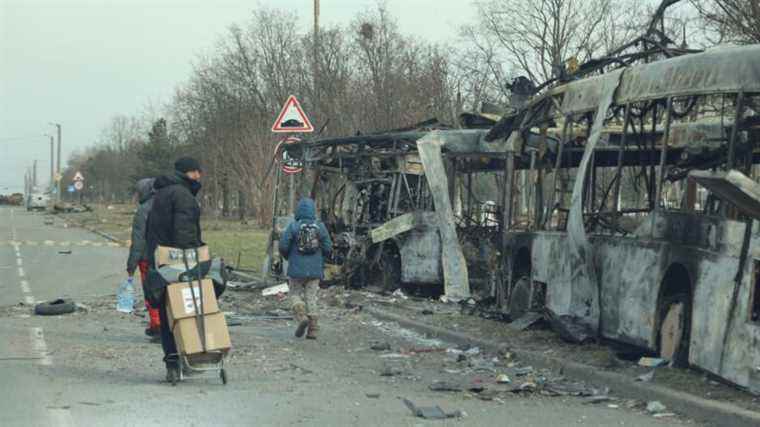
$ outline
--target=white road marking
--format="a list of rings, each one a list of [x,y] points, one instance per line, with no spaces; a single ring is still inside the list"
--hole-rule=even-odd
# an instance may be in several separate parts
[[[28,294],[32,292],[31,291],[28,281],[24,280],[21,280],[20,283],[21,288],[23,292]]]
[[[22,258],[18,257],[16,260],[17,266],[21,267],[22,265],[23,267],[23,262]]]
[[[35,303],[35,299],[30,295],[26,295],[25,298],[25,304],[30,305],[34,305]]]
[[[33,350],[35,351],[40,358],[38,363],[45,366],[52,366],[52,360],[48,354],[47,347],[44,337],[43,330],[41,327],[32,327],[30,330]]]
[[[21,267],[18,268],[18,273],[19,277],[25,277],[25,272],[23,268]]]

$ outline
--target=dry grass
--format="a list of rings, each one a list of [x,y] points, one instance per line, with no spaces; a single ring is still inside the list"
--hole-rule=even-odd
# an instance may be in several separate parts
[[[259,272],[265,259],[267,239],[269,231],[241,223],[237,220],[215,219],[204,217],[201,222],[203,233],[203,238],[210,247],[214,256],[223,257],[227,263],[234,266]],[[130,204],[114,204],[112,205],[91,205],[92,212],[61,215],[68,220],[83,226],[96,229],[123,241],[129,240],[131,232],[131,224],[135,206]]]

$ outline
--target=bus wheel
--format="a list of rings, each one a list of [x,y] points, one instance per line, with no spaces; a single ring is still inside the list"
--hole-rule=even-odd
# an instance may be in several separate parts
[[[529,276],[520,276],[514,284],[510,297],[509,308],[509,314],[513,320],[520,318],[530,309],[531,301],[531,285]]]
[[[371,275],[370,279],[374,285],[379,287],[385,292],[393,292],[401,287],[401,273],[400,256],[395,251],[384,249]]]
[[[669,360],[677,367],[688,367],[689,338],[689,317],[691,312],[689,302],[688,295],[682,294],[667,297],[661,306],[661,318],[659,334],[659,353],[661,358]]]

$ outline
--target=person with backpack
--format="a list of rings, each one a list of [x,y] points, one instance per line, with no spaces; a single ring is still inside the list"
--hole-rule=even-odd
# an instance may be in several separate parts
[[[153,197],[155,193],[153,186],[155,178],[145,178],[137,181],[135,194],[139,205],[133,217],[131,241],[127,263],[127,274],[131,280],[134,276],[135,272],[139,269],[144,295],[147,281],[147,274],[149,269],[147,243],[147,224],[148,218],[153,202]],[[160,332],[160,323],[159,312],[157,308],[151,306],[146,297],[145,303],[149,316],[149,326],[144,332],[153,339],[158,339]]]
[[[288,260],[288,275],[292,307],[297,324],[295,336],[299,338],[306,334],[306,339],[316,339],[319,328],[318,323],[318,290],[320,281],[324,278],[324,259],[332,253],[332,241],[326,228],[322,222],[317,220],[315,202],[309,198],[304,198],[299,201],[294,215],[295,219],[288,225],[279,241],[279,251],[283,258]]]

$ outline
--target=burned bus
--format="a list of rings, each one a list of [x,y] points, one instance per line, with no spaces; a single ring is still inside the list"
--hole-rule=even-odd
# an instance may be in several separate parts
[[[389,292],[404,284],[430,288],[432,293],[442,293],[453,300],[468,298],[472,289],[488,293],[497,277],[500,217],[497,206],[504,180],[504,143],[485,143],[487,129],[454,130],[437,122],[427,122],[411,129],[343,138],[327,138],[283,145],[284,157],[298,159],[306,168],[299,176],[285,174],[283,167],[276,179],[275,210],[266,270],[280,278],[287,267],[274,250],[278,237],[290,220],[296,194],[309,195],[316,200],[320,217],[332,234],[335,252],[327,262],[327,280],[354,286],[372,286]],[[479,123],[494,123],[493,118],[479,117]],[[443,137],[445,144],[439,144],[439,137]]]
[[[517,114],[505,117],[488,132],[487,141],[507,141],[504,229],[501,245],[506,279],[499,291],[500,304],[512,313],[542,307],[578,322],[601,336],[655,352],[677,364],[688,364],[755,391],[760,387],[760,185],[755,182],[760,144],[760,46],[720,48],[626,67],[548,88]],[[560,141],[554,152],[546,147],[527,154],[523,140],[530,131]],[[527,199],[516,194],[525,183],[532,188]]]

